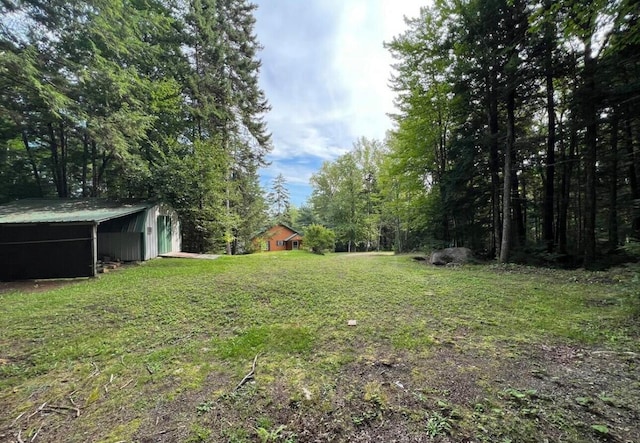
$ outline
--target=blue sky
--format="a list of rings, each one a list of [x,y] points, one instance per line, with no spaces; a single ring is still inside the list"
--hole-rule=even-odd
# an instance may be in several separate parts
[[[261,170],[261,182],[267,191],[274,177],[282,173],[286,179],[293,203],[299,207],[310,194],[309,177],[319,169],[323,161],[331,160],[348,151],[359,137],[382,139],[392,126],[387,114],[393,111],[393,94],[388,85],[393,61],[382,43],[405,31],[404,16],[415,17],[428,0],[253,0],[257,5],[255,30],[259,41],[264,47],[260,55],[262,62],[260,84],[273,109],[265,118],[272,134],[273,150],[268,159],[272,165]]]

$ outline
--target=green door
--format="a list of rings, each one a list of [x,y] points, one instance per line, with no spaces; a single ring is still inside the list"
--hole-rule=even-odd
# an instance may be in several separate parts
[[[158,248],[158,254],[162,254],[166,253],[171,252],[171,218],[168,216],[158,216],[157,219]]]

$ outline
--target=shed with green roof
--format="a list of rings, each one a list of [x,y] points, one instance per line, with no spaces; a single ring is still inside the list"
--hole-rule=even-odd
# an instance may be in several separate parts
[[[161,254],[181,251],[180,225],[176,212],[167,205],[161,203],[140,201],[118,202],[101,199],[25,199],[0,206],[0,281],[26,279],[84,277],[96,275],[98,260],[142,261],[156,257]]]

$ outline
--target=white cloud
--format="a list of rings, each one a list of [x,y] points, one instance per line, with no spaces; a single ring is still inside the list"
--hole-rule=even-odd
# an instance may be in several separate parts
[[[263,178],[273,177],[282,172],[289,183],[303,184],[324,160],[332,160],[348,151],[356,139],[362,136],[381,139],[392,126],[387,114],[393,112],[393,93],[388,87],[393,59],[382,43],[405,31],[404,16],[415,17],[428,0],[257,0],[258,6],[256,29],[259,41],[266,47],[261,54],[263,65],[260,81],[273,110],[265,117],[273,136],[274,149],[269,158],[273,164],[262,173]]]
[[[389,42],[395,36],[403,32],[406,27],[404,17],[416,17],[419,13],[420,7],[424,5],[423,1],[406,0],[401,2],[385,0],[351,0],[345,4],[338,32],[335,37],[333,69],[348,94],[350,132],[354,139],[360,136],[382,139],[386,131],[392,127],[387,114],[394,111],[393,103],[394,95],[389,86],[393,60],[388,50],[384,48],[384,42]]]
[[[283,159],[303,158],[307,156],[311,156],[323,160],[331,160],[347,152],[349,148],[332,144],[330,138],[326,135],[322,134],[319,129],[312,125],[300,125],[292,124],[287,132],[283,134],[274,134],[274,149],[270,157],[280,160]]]
[[[281,174],[285,177],[288,184],[301,185],[308,185],[310,177],[319,170],[317,167],[300,163],[285,163],[277,161],[274,161],[270,167],[264,172],[263,177],[269,182],[274,178]],[[295,169],[295,175],[291,174],[292,169]]]

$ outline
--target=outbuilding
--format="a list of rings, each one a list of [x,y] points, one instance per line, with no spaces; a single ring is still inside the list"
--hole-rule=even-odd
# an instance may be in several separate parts
[[[284,224],[280,223],[265,230],[253,237],[252,241],[256,250],[267,251],[273,251],[296,250],[301,248],[303,237],[299,232]]]
[[[0,281],[31,279],[83,277],[96,276],[99,259],[127,261],[143,261],[171,252],[179,252],[181,248],[180,226],[177,213],[166,204],[144,201],[118,202],[101,199],[25,199],[0,206]]]

